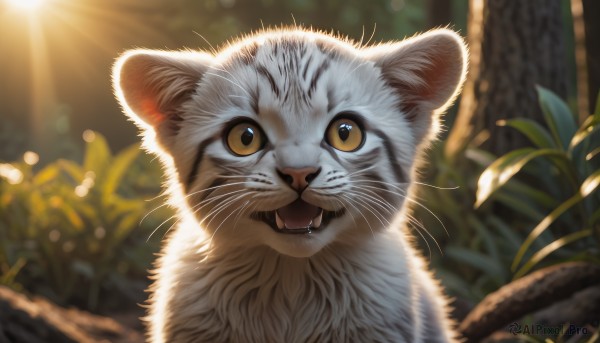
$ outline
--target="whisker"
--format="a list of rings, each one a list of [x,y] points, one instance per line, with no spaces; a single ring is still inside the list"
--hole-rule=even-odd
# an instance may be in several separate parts
[[[156,200],[161,197],[165,197],[169,195],[168,192],[164,191],[161,191],[158,195],[149,199],[144,199],[144,201],[149,202]]]
[[[192,32],[201,38],[207,43],[210,48],[211,52],[213,55],[217,55],[218,53],[218,52],[214,47],[204,36],[199,33],[195,31]]]
[[[460,186],[448,187],[442,187],[429,184],[421,182],[413,181],[413,183],[418,185],[425,186],[441,190],[456,190],[460,188]]]
[[[371,166],[366,168],[360,169],[362,170],[355,171],[346,175],[348,178],[355,175],[360,175],[360,174],[372,169],[374,169],[377,167],[374,165]]]
[[[352,186],[352,189],[354,189],[369,193],[370,194],[361,193],[364,195],[377,202],[383,206],[385,206],[389,214],[393,215],[398,209],[393,206],[380,195],[378,194],[374,191],[367,188],[363,188],[362,186]]]
[[[370,205],[369,201],[362,196],[362,195],[358,193],[354,193],[356,201],[364,208],[368,210],[375,218],[379,220],[382,225],[382,226],[386,227],[390,225],[389,221],[383,217],[383,216],[377,209]],[[386,223],[382,222],[385,221]]]
[[[230,206],[238,200],[246,196],[246,194],[242,194],[237,196],[232,199],[229,199],[218,205],[214,208],[205,216],[203,218],[200,222],[200,224],[202,224],[207,220],[212,217],[205,226],[209,226],[215,217],[225,209]]]
[[[204,188],[200,190],[187,194],[184,198],[184,199],[188,199],[187,198],[204,192],[212,190],[215,190],[219,188],[228,187],[232,186],[245,184],[247,182],[231,182],[233,183],[228,183],[207,188]]]
[[[417,205],[425,210],[429,213],[440,223],[444,230],[447,236],[450,237],[450,235],[447,229],[444,224],[439,217],[428,208],[424,205],[420,203],[420,202],[410,198],[411,197],[406,197],[406,200],[416,204]]]
[[[252,97],[251,94],[238,83],[237,83],[230,79],[224,76],[220,75],[216,73],[207,72],[204,74],[209,75],[210,75],[221,78],[229,82],[237,87],[243,91],[247,96],[251,98]],[[213,68],[213,69],[218,70],[220,69]]]
[[[426,206],[417,200],[413,199],[412,198],[408,196],[407,191],[403,190],[405,193],[403,194],[379,187],[369,186],[364,185],[361,187],[365,187],[377,189],[383,191],[403,197],[404,199],[417,205],[425,210],[435,218],[441,225],[448,236],[449,236],[449,233],[447,229],[444,224],[438,216]]]
[[[359,198],[361,198],[378,207],[386,211],[389,215],[393,215],[394,213],[384,206],[387,205],[384,203],[367,194],[350,190],[350,191],[347,192],[350,194],[355,195]]]
[[[223,194],[218,195],[210,197],[194,205],[191,209],[195,213],[199,212],[201,209],[205,207],[211,203],[219,200],[225,197],[227,197],[233,194],[239,193],[245,191],[245,189],[239,189],[241,190],[237,190]]]
[[[441,254],[443,254],[441,247],[433,235],[425,228],[421,222],[417,220],[413,215],[407,214],[407,218],[408,218],[410,222],[417,226],[417,227],[414,228],[418,231],[422,231],[420,229],[426,233],[435,243],[437,247]],[[428,247],[429,247],[429,245],[427,241],[423,235],[421,235],[425,241]],[[431,257],[431,249],[430,251],[430,259]]]
[[[356,209],[357,213],[361,215],[367,224],[374,238],[375,235],[373,230],[371,226],[369,221],[364,215],[353,203],[352,199],[344,195],[342,195],[342,198],[346,200],[346,203]]]
[[[394,189],[403,190],[407,189],[405,188],[410,185],[410,183],[406,183],[388,182],[375,180],[367,179],[354,179],[356,180],[351,180],[348,182],[364,182],[381,184],[385,185]],[[405,187],[401,187],[401,186],[405,186]]]
[[[430,245],[425,237],[422,233],[418,228],[415,228],[415,230],[423,240],[425,243],[428,249],[429,256],[429,260],[431,260],[432,256],[431,248]],[[411,223],[414,221],[410,220]],[[426,229],[425,231],[427,232]]]
[[[146,243],[148,243],[152,236],[156,233],[158,229],[164,225],[166,223],[174,218],[175,218],[179,217],[177,215],[173,215],[162,222],[153,230],[149,236],[146,241]]]
[[[142,226],[141,225],[146,218],[151,214],[161,208],[170,205],[168,204],[170,203],[166,202],[162,204],[149,211],[149,212],[145,214],[138,224],[138,226]]]
[[[201,202],[193,207],[192,208],[193,213],[195,214],[199,213],[202,209],[212,203],[220,200],[225,197],[232,196],[230,195],[243,192],[246,190],[240,189],[239,190],[227,193],[228,194],[223,194],[212,197]],[[223,205],[223,204],[228,202],[232,200],[231,199],[227,199],[224,203],[221,203],[217,205],[206,214],[207,215],[202,216],[203,220],[199,223],[201,224],[203,223],[205,218],[209,216],[211,212]]]
[[[212,242],[216,234],[225,222],[230,217],[238,211],[241,209],[238,205],[237,209],[228,214],[221,222],[217,227],[211,236],[209,245],[212,245]],[[208,227],[213,220],[215,219],[218,214],[219,213],[233,205],[239,200],[248,195],[249,194],[243,194],[228,202],[230,203],[219,211],[213,217],[206,225]]]
[[[251,200],[247,200],[240,208],[240,210],[234,219],[234,223],[233,228],[235,229],[237,226],[239,220],[244,213],[245,215],[245,212],[244,212],[248,206],[251,202]]]
[[[337,198],[338,197],[333,197],[333,200],[337,201],[341,206],[343,208],[347,208],[342,200]],[[353,221],[354,225],[354,226],[358,226],[357,225],[354,215],[352,215],[351,211],[348,211],[348,213],[351,217]]]

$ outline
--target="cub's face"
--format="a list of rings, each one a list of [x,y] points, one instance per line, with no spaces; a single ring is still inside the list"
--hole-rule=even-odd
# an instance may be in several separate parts
[[[127,114],[144,129],[146,141],[155,141],[159,148],[155,151],[173,168],[166,170],[182,200],[182,215],[194,216],[199,230],[206,230],[214,243],[238,248],[267,245],[283,254],[299,257],[311,256],[334,241],[349,243],[367,239],[386,227],[403,205],[417,148],[431,133],[435,112],[441,112],[455,96],[465,76],[464,45],[457,35],[447,30],[438,30],[403,42],[362,49],[325,35],[300,31],[271,32],[248,38],[215,56],[202,53],[135,50],[122,55],[114,70],[114,82],[117,95]]]

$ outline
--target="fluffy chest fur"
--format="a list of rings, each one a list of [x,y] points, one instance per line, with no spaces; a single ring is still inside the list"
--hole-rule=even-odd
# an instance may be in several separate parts
[[[158,272],[161,277],[168,275],[171,279],[158,279],[155,297],[165,300],[156,304],[157,310],[153,319],[167,323],[162,329],[169,342],[262,342],[266,341],[279,342],[417,342],[422,340],[419,328],[423,325],[421,318],[427,310],[439,316],[433,308],[424,308],[420,300],[422,287],[412,270],[416,267],[406,260],[402,237],[396,232],[389,232],[376,241],[369,242],[359,250],[345,246],[336,246],[314,258],[297,259],[282,255],[268,248],[246,251],[242,250],[223,254],[211,250],[202,238],[194,242],[189,239],[191,235],[178,232],[173,236],[162,262],[164,273]],[[436,333],[436,337],[443,338],[444,333]]]
[[[464,46],[460,37],[448,30],[433,31],[402,42],[363,47],[325,34],[298,30],[280,30],[246,37],[215,55],[200,52],[130,51],[120,58],[114,69],[115,91],[126,113],[143,129],[145,145],[164,162],[171,204],[178,210],[178,223],[166,241],[157,266],[149,304],[149,335],[151,342],[347,342],[450,342],[454,334],[448,324],[444,297],[411,244],[404,226],[417,161],[421,149],[437,133],[438,117],[456,96],[465,76]]]

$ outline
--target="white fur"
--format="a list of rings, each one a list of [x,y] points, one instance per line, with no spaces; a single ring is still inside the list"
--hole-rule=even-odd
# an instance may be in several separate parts
[[[416,154],[436,131],[437,117],[457,95],[466,71],[464,43],[454,32],[440,29],[402,42],[364,48],[324,34],[298,30],[280,30],[247,37],[214,56],[191,52],[159,52],[140,50],[127,53],[117,62],[113,75],[116,93],[126,112],[144,131],[147,148],[156,142],[154,150],[165,163],[172,203],[179,211],[180,222],[169,236],[158,263],[150,300],[149,337],[152,342],[453,342],[455,335],[448,322],[445,298],[404,230],[404,200],[409,198]],[[345,210],[341,217],[332,219],[323,230],[305,235],[281,234],[249,215],[255,211],[274,211],[299,197],[276,173],[277,168],[321,167],[321,171],[300,196],[303,200],[331,212]],[[269,139],[265,152],[242,157],[231,154],[220,136],[229,121],[240,116],[257,123]],[[325,147],[323,137],[330,122],[340,113],[359,114],[365,121],[365,144],[355,152],[344,152]]]

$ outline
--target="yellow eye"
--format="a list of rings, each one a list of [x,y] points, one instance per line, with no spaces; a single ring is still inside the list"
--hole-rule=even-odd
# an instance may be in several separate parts
[[[264,145],[264,138],[261,130],[254,124],[246,122],[242,122],[232,127],[227,134],[226,141],[229,148],[234,154],[242,156],[247,156],[255,153],[261,149]]]
[[[344,119],[339,119],[332,122],[327,130],[326,136],[328,143],[336,149],[346,152],[356,151],[362,144],[364,139],[363,131],[353,120],[342,118]]]

